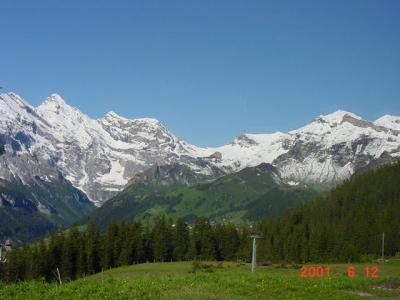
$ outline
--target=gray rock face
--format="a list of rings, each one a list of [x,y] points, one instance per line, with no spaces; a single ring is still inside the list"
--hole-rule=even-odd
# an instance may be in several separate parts
[[[58,95],[54,94],[49,97],[37,108],[32,107],[16,94],[0,94],[0,144],[6,144],[6,154],[0,158],[0,178],[6,181],[17,180],[27,184],[35,176],[51,182],[61,174],[75,187],[86,193],[96,205],[100,205],[122,190],[132,180],[142,178],[140,173],[153,172],[155,167],[162,171],[164,166],[180,164],[183,180],[190,181],[194,178],[207,180],[248,167],[252,167],[265,163],[272,164],[279,171],[281,178],[291,184],[306,183],[333,184],[351,176],[359,170],[380,161],[390,161],[400,158],[400,133],[397,129],[396,117],[384,118],[373,123],[362,119],[351,113],[341,111],[325,116],[320,116],[304,127],[287,133],[261,134],[243,134],[230,144],[214,148],[202,148],[191,145],[173,135],[156,119],[126,119],[112,112],[95,121],[69,105]],[[164,174],[176,174],[169,172]]]

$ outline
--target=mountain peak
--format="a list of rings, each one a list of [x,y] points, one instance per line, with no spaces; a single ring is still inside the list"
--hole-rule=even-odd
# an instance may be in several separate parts
[[[42,105],[44,104],[53,103],[64,106],[67,105],[63,98],[58,94],[56,93],[54,93],[45,99],[45,100],[42,104]]]
[[[36,110],[39,114],[45,113],[47,114],[51,112],[54,113],[58,114],[62,113],[65,114],[69,114],[74,111],[78,110],[74,108],[67,104],[65,101],[59,94],[53,93],[44,100],[42,104],[37,107]]]
[[[107,121],[112,123],[114,122],[118,122],[122,121],[126,123],[134,123],[150,125],[159,125],[161,124],[159,120],[158,119],[150,118],[142,118],[130,119],[123,117],[119,115],[115,112],[114,111],[110,111],[104,116],[103,121],[104,119],[107,120]]]
[[[374,121],[375,126],[376,125],[381,126],[392,129],[396,130],[400,130],[400,116],[389,115],[385,115]]]
[[[115,112],[113,111],[109,111],[105,116],[105,118],[112,119],[124,120],[128,120],[128,119],[123,117],[119,115]]]
[[[344,110],[340,110],[340,109],[328,115],[320,115],[319,118],[329,122],[340,123],[344,120],[343,119],[345,116],[349,116],[355,119],[362,120],[362,118],[350,112]]]

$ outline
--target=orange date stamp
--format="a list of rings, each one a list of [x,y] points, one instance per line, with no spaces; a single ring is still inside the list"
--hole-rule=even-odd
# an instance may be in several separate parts
[[[303,266],[300,271],[300,277],[303,278],[324,278],[322,277],[331,278],[331,266]],[[349,266],[346,273],[349,278],[354,278],[358,276],[365,276],[363,277],[374,279],[379,278],[379,266],[367,266],[361,271],[362,275],[358,272],[354,266]]]

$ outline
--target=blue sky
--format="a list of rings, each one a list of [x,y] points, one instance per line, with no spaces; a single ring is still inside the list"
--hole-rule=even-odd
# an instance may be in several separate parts
[[[99,117],[111,110],[129,118],[144,117],[157,117],[174,133],[190,142],[203,146],[223,145],[243,132],[260,133],[291,130],[303,125],[319,114],[326,114],[340,108],[351,111],[367,119],[373,120],[384,114],[400,115],[400,1],[375,0],[295,1],[208,0],[196,1],[39,1],[2,0],[0,6],[0,85],[21,95],[33,105],[37,105],[48,95],[54,92],[61,94],[67,102],[92,117]]]

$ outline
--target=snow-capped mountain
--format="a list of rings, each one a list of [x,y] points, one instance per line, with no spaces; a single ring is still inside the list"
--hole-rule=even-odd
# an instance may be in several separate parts
[[[0,94],[0,143],[5,144],[7,152],[4,158],[0,158],[0,179],[18,178],[23,182],[28,182],[33,175],[49,179],[59,172],[77,188],[85,192],[98,206],[123,189],[135,175],[157,165],[181,164],[189,168],[201,178],[213,178],[263,163],[271,163],[280,171],[281,177],[294,184],[298,182],[332,184],[349,177],[358,170],[382,159],[397,159],[400,155],[400,140],[399,117],[385,116],[374,122],[369,122],[349,112],[340,111],[324,116],[320,116],[304,127],[287,133],[259,134],[243,134],[228,145],[214,148],[203,148],[188,144],[171,133],[156,119],[126,119],[112,112],[97,120],[92,119],[70,106],[57,94],[50,95],[39,107],[34,108],[14,93]]]
[[[399,130],[400,132],[400,117],[396,116],[389,115],[385,115],[375,121],[374,124],[380,126],[388,128],[395,130]]]
[[[134,175],[141,172],[154,165],[164,165],[179,162],[188,166],[196,172],[209,176],[216,176],[222,172],[205,159],[197,157],[198,148],[190,145],[179,139],[169,132],[160,122],[154,119],[140,119],[130,120],[119,116],[113,112],[108,113],[103,119],[94,120],[83,114],[78,110],[66,104],[64,100],[58,95],[54,93],[35,109],[17,95],[11,94],[0,94],[0,143],[6,145],[6,155],[0,160],[3,166],[0,171],[0,178],[10,180],[15,177],[27,184],[33,176],[40,176],[49,180],[59,171],[77,188],[85,192],[96,204],[100,204],[111,197],[123,188]]]

